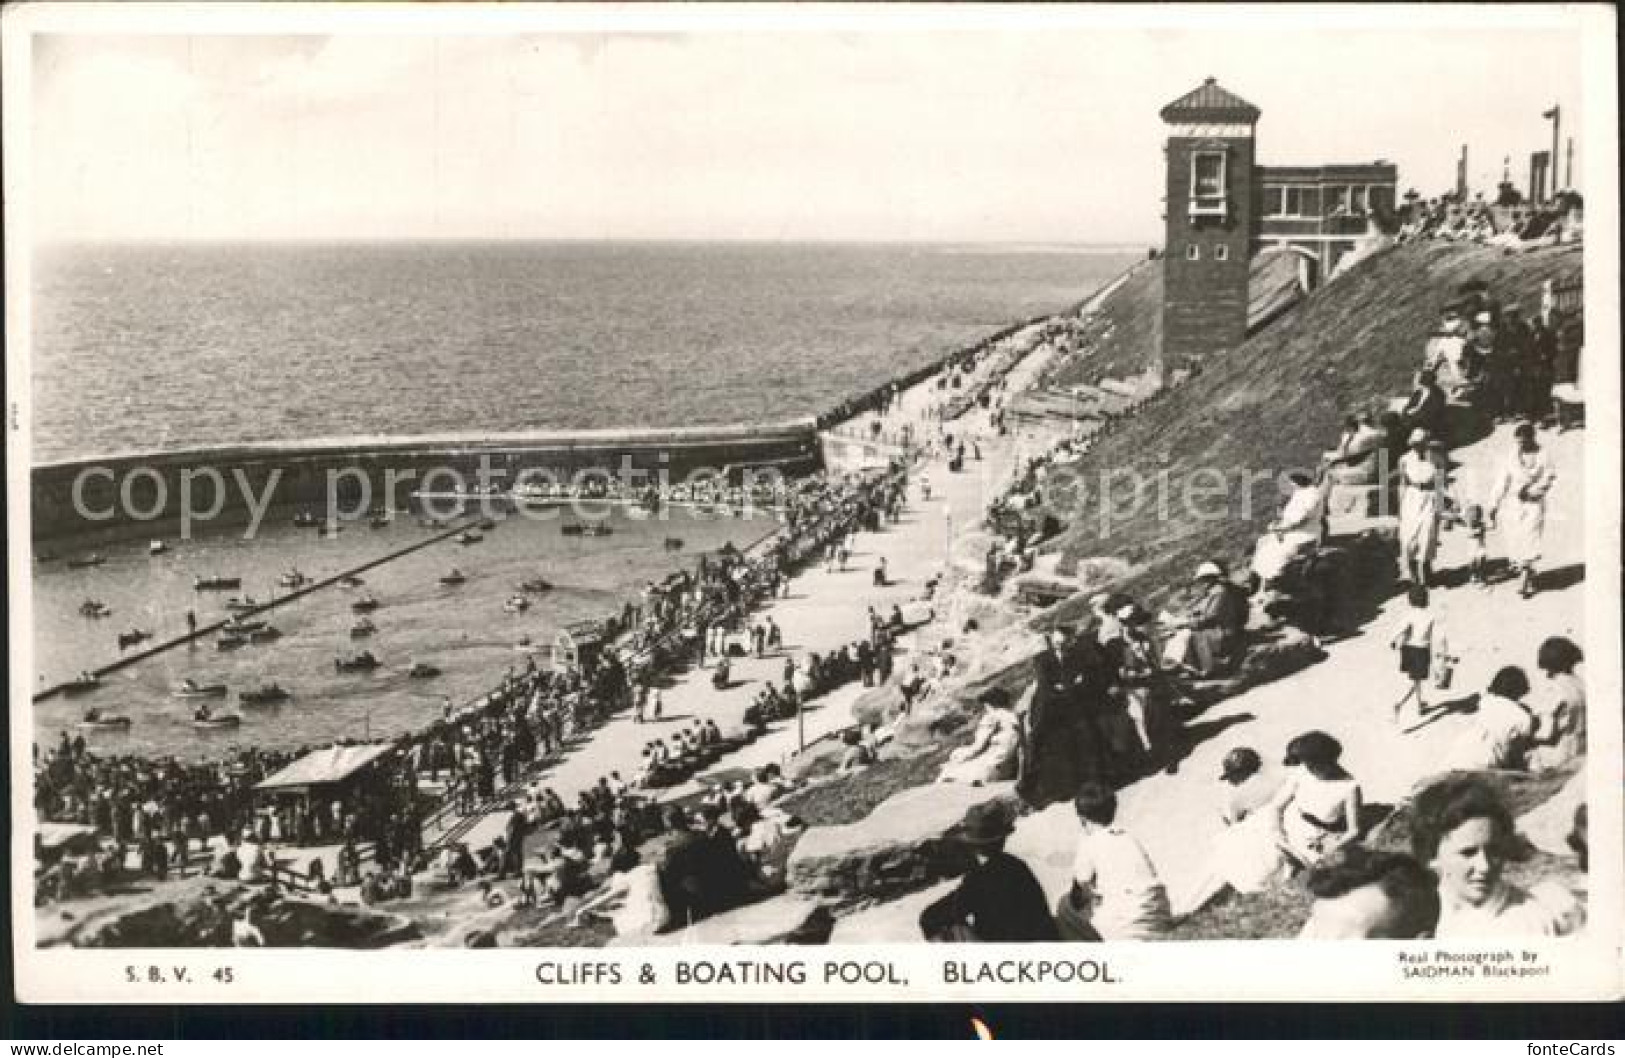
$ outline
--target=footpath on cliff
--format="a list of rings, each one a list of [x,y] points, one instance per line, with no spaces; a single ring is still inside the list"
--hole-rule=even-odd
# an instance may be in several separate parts
[[[976,405],[956,419],[940,422],[939,409],[948,394],[937,388],[938,374],[903,390],[889,414],[864,413],[843,425],[842,434],[862,438],[877,419],[884,435],[895,435],[908,425],[922,442],[910,471],[911,484],[902,518],[877,532],[859,531],[847,568],[832,570],[816,561],[792,578],[788,596],[769,601],[750,616],[752,623],[771,617],[783,631],[784,646],[757,659],[753,654],[731,659],[730,686],[719,690],[712,683],[714,668],[697,666],[674,674],[663,688],[662,720],[637,723],[628,711],[619,714],[533,773],[525,781],[555,790],[567,802],[613,772],[627,779],[637,770],[646,744],[703,720],[712,720],[725,732],[739,728],[745,710],[767,683],[781,684],[787,658],[803,665],[809,653],[824,654],[868,636],[867,607],[882,614],[927,596],[927,584],[940,575],[959,541],[979,527],[989,500],[1002,488],[1021,458],[1046,446],[1049,436],[1031,427],[1000,436],[991,424],[992,410]],[[660,792],[661,800],[678,799],[703,788],[708,775],[789,762],[799,751],[854,725],[852,705],[867,689],[855,681],[809,702],[801,719],[774,723],[769,733],[723,758],[709,771]],[[955,631],[940,609],[936,619],[901,637],[898,666]],[[1021,359],[1004,378],[1007,393],[1022,392],[1048,367],[1055,348],[1043,344]],[[979,447],[981,460],[967,459],[961,472],[951,473],[939,440],[943,431]],[[477,849],[501,835],[506,812],[487,814],[458,839]],[[885,586],[874,584],[873,571],[884,558],[887,577]],[[964,384],[975,387],[988,367],[985,362]],[[1084,305],[1096,304],[1118,285],[1113,282]],[[777,524],[762,520],[760,536],[772,531]],[[731,641],[748,645],[746,636],[736,635]]]
[[[1195,746],[1174,775],[1155,773],[1119,791],[1119,823],[1142,842],[1171,894],[1180,894],[1201,877],[1220,823],[1220,763],[1229,749],[1248,745],[1259,752],[1268,768],[1279,769],[1286,742],[1309,730],[1332,733],[1344,746],[1343,764],[1361,783],[1367,803],[1392,806],[1404,799],[1420,781],[1436,773],[1470,721],[1463,712],[1445,712],[1418,729],[1412,717],[1396,726],[1391,709],[1407,688],[1390,642],[1406,602],[1397,596],[1358,634],[1325,645],[1326,659],[1296,674],[1223,700],[1201,714],[1199,724],[1222,732]],[[1557,634],[1583,643],[1584,540],[1584,430],[1559,435],[1547,430],[1541,435],[1557,469],[1558,483],[1551,497],[1544,544],[1545,589],[1530,599],[1520,599],[1515,579],[1484,588],[1469,584],[1433,592],[1432,605],[1460,662],[1450,691],[1430,690],[1430,704],[1461,703],[1483,689],[1500,666],[1517,665],[1538,682],[1534,661],[1540,642]],[[1032,866],[1052,903],[1071,885],[1071,864],[1082,831],[1070,803],[1059,803],[1021,819],[1006,848]],[[840,920],[832,942],[871,943],[919,940],[918,911],[958,882],[948,881]],[[1513,444],[1509,425],[1476,444],[1456,451],[1457,478],[1487,487]],[[1471,545],[1460,530],[1443,535],[1437,568],[1446,572],[1466,565]]]
[[[1539,433],[1557,471],[1557,485],[1549,500],[1540,593],[1520,599],[1517,582],[1440,588],[1431,602],[1460,661],[1449,691],[1429,690],[1430,705],[1451,704],[1422,726],[1395,726],[1392,707],[1408,688],[1390,644],[1405,605],[1402,595],[1388,598],[1351,635],[1324,643],[1324,656],[1296,672],[1222,699],[1189,719],[1194,743],[1175,774],[1154,773],[1119,790],[1119,822],[1144,844],[1160,876],[1176,899],[1202,875],[1220,825],[1220,761],[1232,747],[1250,746],[1278,773],[1287,741],[1309,730],[1324,730],[1344,744],[1343,762],[1377,811],[1401,805],[1419,782],[1439,773],[1471,726],[1470,705],[1502,665],[1520,666],[1542,694],[1535,652],[1547,636],[1566,636],[1585,647],[1585,431]],[[1543,281],[1578,281],[1578,259],[1558,252],[1511,258],[1476,247],[1422,245],[1403,248],[1341,280],[1259,345],[1236,352],[1092,457],[1098,469],[1142,458],[1156,465],[1177,441],[1192,467],[1228,459],[1247,466],[1293,465],[1311,445],[1331,446],[1342,411],[1388,399],[1421,359],[1428,325],[1461,281],[1482,278],[1505,303],[1531,304]],[[935,854],[926,832],[910,832],[908,815],[926,816],[931,800],[956,802],[925,827],[947,837],[975,796],[940,785],[898,795],[827,843],[810,831],[791,860],[821,855],[835,861],[835,844],[871,845],[873,892],[852,884],[850,865],[823,861],[803,871],[803,884],[838,889],[850,913],[838,920],[831,942],[868,943],[919,941],[919,910],[956,884],[947,870],[888,889],[884,876]],[[1275,510],[1267,503],[1255,523],[1198,527],[1150,519],[1123,548],[1132,568],[1130,589],[1160,607],[1205,556],[1237,557]],[[1031,865],[1053,903],[1070,885],[1071,864],[1081,832],[1071,804],[1061,803],[1021,818],[1006,847]],[[1514,447],[1509,423],[1451,452],[1455,495],[1464,502],[1487,503],[1492,482]],[[1450,584],[1469,559],[1466,531],[1446,529],[1436,565]],[[1087,590],[1029,622],[1031,626],[1082,619]],[[1572,783],[1546,807],[1563,803],[1570,818],[1581,783]],[[1095,553],[1081,537],[1065,544],[1080,566]],[[1014,799],[1006,783],[980,793],[980,800]],[[1492,558],[1505,556],[1505,538],[1493,531],[1487,541]],[[1392,534],[1391,518],[1349,528]],[[1539,785],[1548,796],[1568,777],[1560,774]],[[1297,931],[1285,914],[1272,924],[1292,932]],[[1245,441],[1232,439],[1244,419]]]

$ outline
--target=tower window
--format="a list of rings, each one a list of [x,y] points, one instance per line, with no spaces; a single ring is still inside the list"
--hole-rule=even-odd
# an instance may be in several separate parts
[[[1221,150],[1200,150],[1191,155],[1190,216],[1224,216],[1226,212],[1226,153]]]
[[[1189,244],[1186,250],[1186,259],[1190,261],[1196,261],[1200,259],[1200,250],[1198,245],[1194,244]]]
[[[1215,261],[1227,261],[1229,258],[1229,248],[1227,244],[1220,243],[1214,246],[1213,255]]]

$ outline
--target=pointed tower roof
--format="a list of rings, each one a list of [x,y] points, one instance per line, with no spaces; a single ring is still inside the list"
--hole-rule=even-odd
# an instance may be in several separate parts
[[[1258,108],[1220,86],[1213,77],[1207,77],[1202,85],[1164,107],[1159,114],[1165,122],[1235,122],[1256,123],[1261,113]]]

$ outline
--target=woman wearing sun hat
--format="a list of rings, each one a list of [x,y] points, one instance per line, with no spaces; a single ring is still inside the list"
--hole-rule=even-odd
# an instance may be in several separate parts
[[[922,933],[929,941],[1034,942],[1060,940],[1041,885],[1024,862],[1003,850],[1006,839],[1013,830],[1013,812],[1001,802],[991,801],[971,806],[958,839],[970,850],[976,861],[953,891],[924,909],[919,920]]]

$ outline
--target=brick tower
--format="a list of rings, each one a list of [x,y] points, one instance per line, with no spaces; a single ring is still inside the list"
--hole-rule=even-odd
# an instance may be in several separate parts
[[[1166,146],[1166,220],[1162,353],[1164,369],[1239,344],[1245,338],[1248,308],[1249,263],[1255,222],[1255,127],[1261,111],[1208,78],[1200,87],[1164,107],[1159,114],[1169,128]]]

